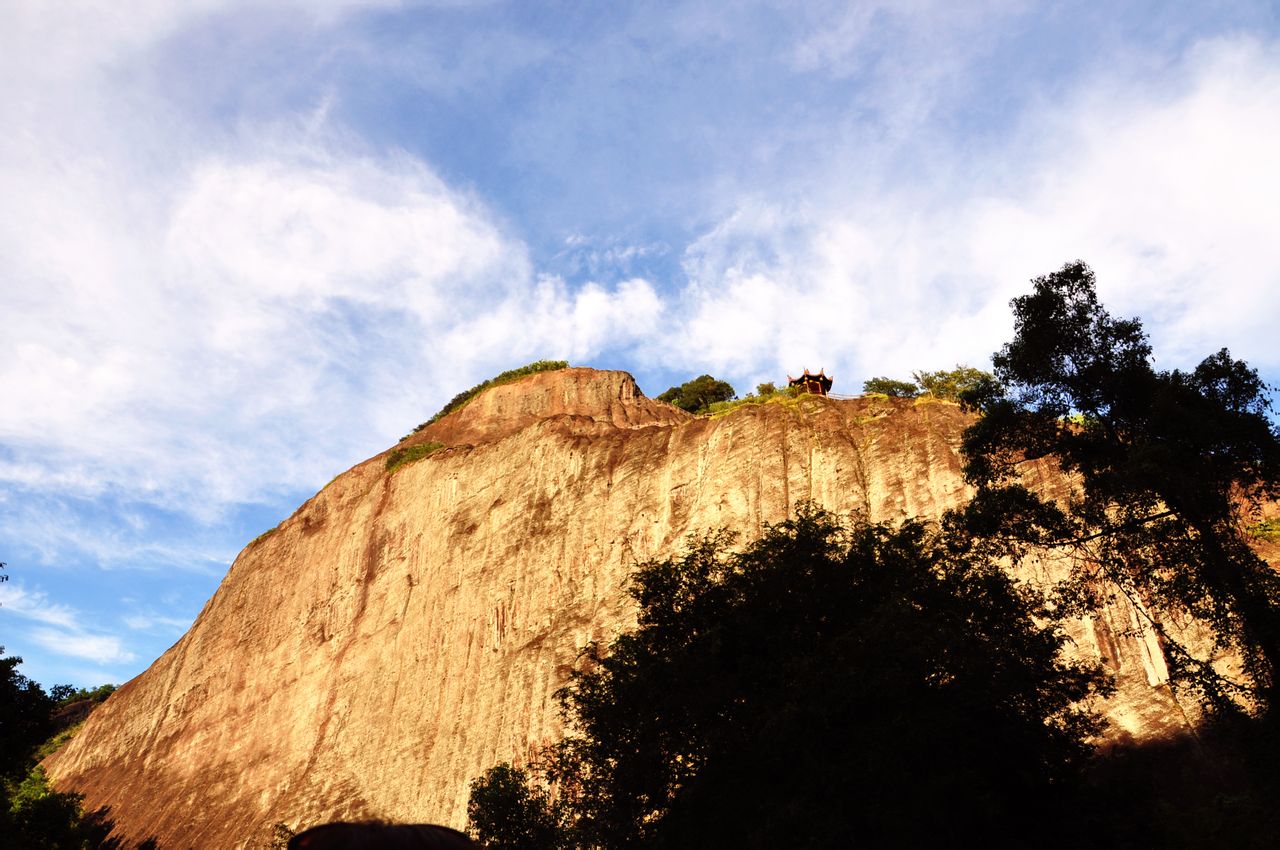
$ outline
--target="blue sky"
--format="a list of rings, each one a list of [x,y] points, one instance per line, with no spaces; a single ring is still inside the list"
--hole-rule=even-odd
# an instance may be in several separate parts
[[[779,2],[610,3],[137,0],[128,4],[16,1],[0,12],[0,300],[7,344],[0,366],[0,551],[11,580],[0,586],[0,641],[38,682],[92,684],[135,676],[186,630],[241,547],[349,466],[387,447],[460,390],[506,368],[544,357],[631,371],[648,394],[707,371],[743,390],[803,369],[824,367],[846,393],[871,376],[985,363],[1011,332],[1008,300],[1069,259],[1090,261],[1112,312],[1143,317],[1161,368],[1187,367],[1224,345],[1280,384],[1280,239],[1276,239],[1280,188],[1280,14],[1273,3]]]

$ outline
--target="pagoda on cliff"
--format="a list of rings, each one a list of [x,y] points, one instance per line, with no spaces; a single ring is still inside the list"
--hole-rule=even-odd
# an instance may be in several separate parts
[[[806,393],[826,396],[829,392],[833,382],[832,378],[825,375],[825,368],[817,374],[811,374],[806,367],[802,376],[794,378],[788,375],[789,386],[799,387]]]

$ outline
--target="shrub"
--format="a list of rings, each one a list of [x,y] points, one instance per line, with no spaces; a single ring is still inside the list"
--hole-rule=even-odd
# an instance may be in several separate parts
[[[547,790],[531,782],[526,771],[504,763],[492,768],[482,777],[472,781],[468,809],[469,830],[486,850],[554,850],[571,846],[566,831],[564,807],[552,799]]]
[[[1250,526],[1247,530],[1248,535],[1254,539],[1275,543],[1280,543],[1280,519],[1269,519]]]

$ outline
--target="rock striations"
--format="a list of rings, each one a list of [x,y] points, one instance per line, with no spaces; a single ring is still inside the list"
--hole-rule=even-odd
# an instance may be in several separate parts
[[[57,787],[83,792],[88,807],[109,806],[121,832],[136,839],[154,835],[165,848],[263,847],[274,822],[303,826],[337,818],[379,818],[464,824],[468,782],[498,760],[524,761],[559,734],[554,691],[563,684],[584,642],[608,639],[633,621],[624,584],[634,562],[677,552],[688,535],[724,525],[750,537],[805,498],[841,513],[864,511],[877,520],[936,516],[966,498],[957,446],[967,418],[955,404],[870,397],[845,401],[811,397],[737,408],[720,417],[696,417],[644,397],[627,373],[568,368],[491,389],[406,441],[444,445],[426,457],[388,473],[382,455],[340,475],[274,531],[245,548],[188,633],[144,673],[118,690],[47,765]],[[1149,737],[1187,722],[1166,687],[1159,646],[1139,635],[1133,612],[1119,605],[1071,629],[1075,652],[1102,659],[1118,675],[1119,693],[1107,706],[1114,738]],[[1030,580],[1047,579],[1068,565],[1045,563],[1024,567]],[[1042,487],[1065,486],[1046,466],[1037,472]]]

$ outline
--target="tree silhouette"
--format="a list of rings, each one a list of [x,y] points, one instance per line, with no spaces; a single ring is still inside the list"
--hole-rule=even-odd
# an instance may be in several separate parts
[[[979,493],[957,524],[982,537],[1002,542],[1015,557],[1028,545],[1065,547],[1081,555],[1074,583],[1064,590],[1064,599],[1081,609],[1097,603],[1099,586],[1130,598],[1164,640],[1175,683],[1193,689],[1211,708],[1232,712],[1241,693],[1262,707],[1276,704],[1280,651],[1280,577],[1250,549],[1242,530],[1261,500],[1280,494],[1280,439],[1268,418],[1268,391],[1254,370],[1221,349],[1190,372],[1155,370],[1151,364],[1151,347],[1138,319],[1114,319],[1098,302],[1094,273],[1078,261],[1033,281],[1033,293],[1012,300],[1016,336],[993,357],[996,380],[985,380],[964,394],[965,401],[983,414],[965,435],[966,477]],[[1248,682],[1231,681],[1178,643],[1162,624],[1170,613],[1189,614],[1212,628],[1219,650],[1232,650],[1242,656]],[[1081,483],[1078,496],[1062,504],[1046,502],[1022,486],[1017,471],[1025,461],[1050,455]]]
[[[858,522],[847,528],[821,509],[802,507],[795,518],[776,526],[738,553],[725,532],[704,538],[681,557],[641,565],[630,590],[640,609],[638,626],[604,649],[592,644],[561,698],[571,734],[548,753],[536,774],[555,785],[567,819],[558,841],[577,847],[834,847],[863,842],[909,844],[947,835],[959,840],[1025,829],[1027,835],[1069,835],[1068,802],[1075,765],[1089,755],[1085,739],[1099,724],[1078,702],[1107,688],[1096,671],[1062,661],[1062,640],[1036,595],[1014,584],[998,566],[953,550],[919,522],[895,528]],[[485,814],[484,800],[472,794],[473,826]]]

